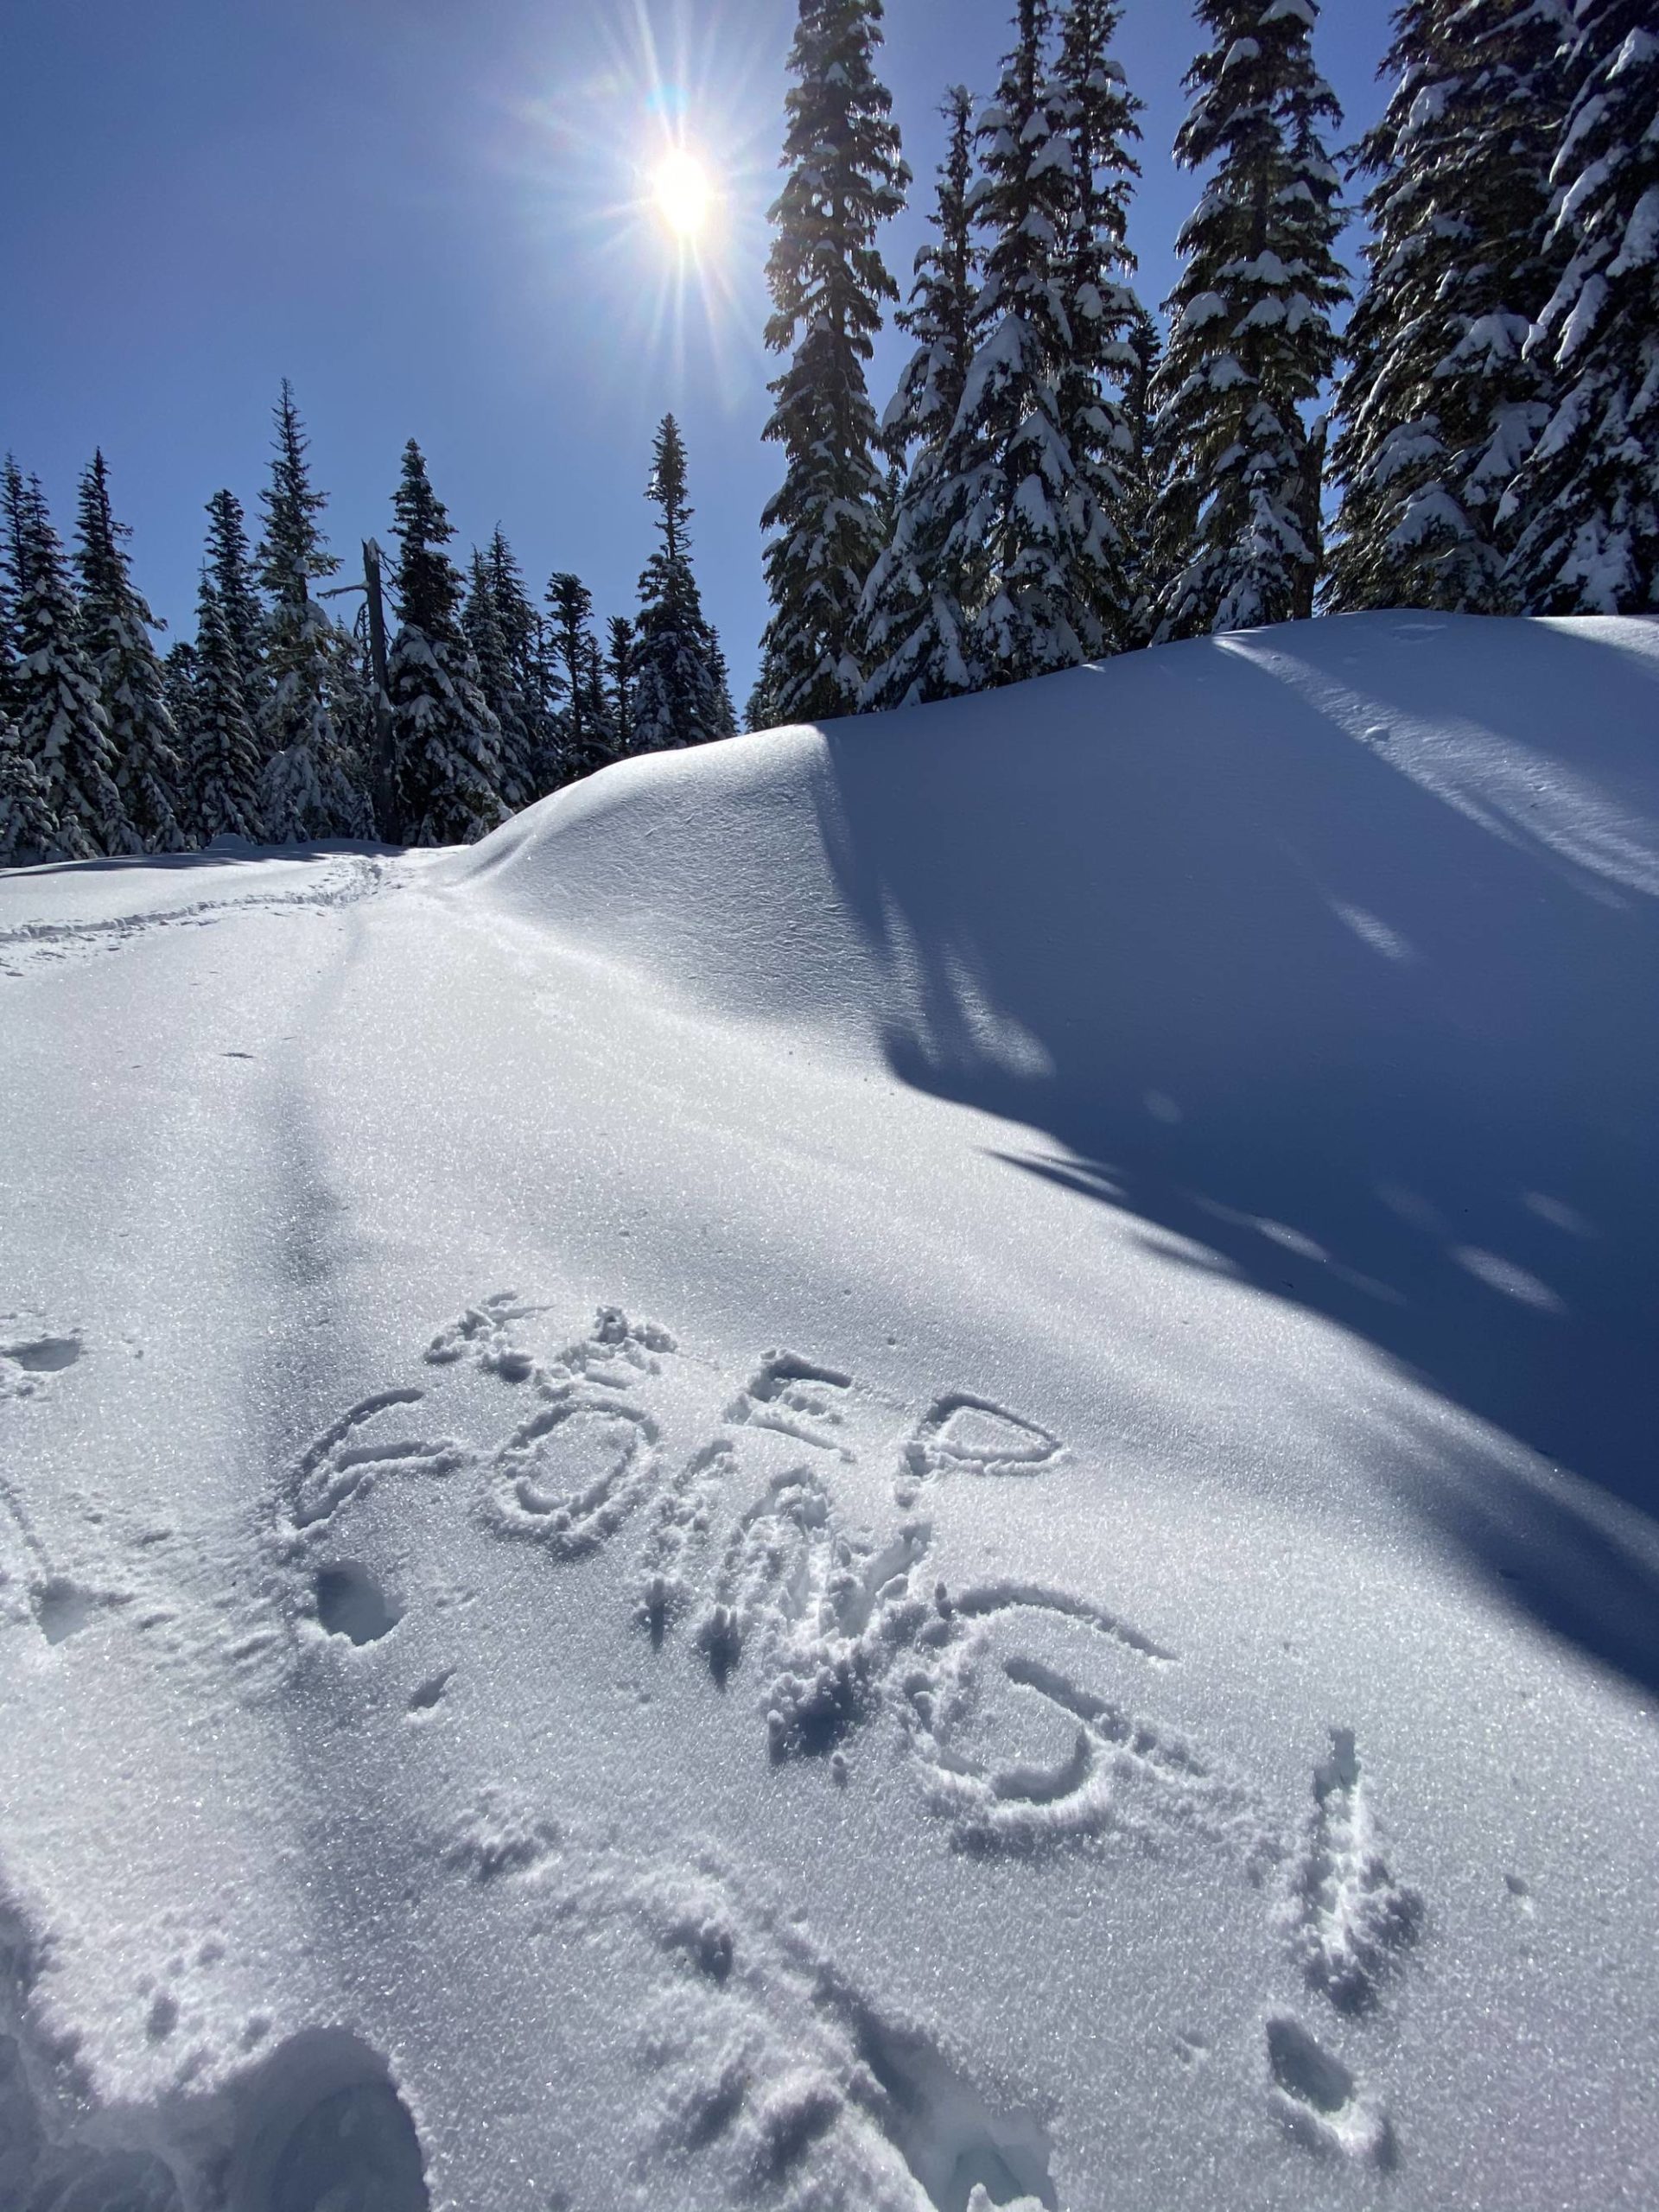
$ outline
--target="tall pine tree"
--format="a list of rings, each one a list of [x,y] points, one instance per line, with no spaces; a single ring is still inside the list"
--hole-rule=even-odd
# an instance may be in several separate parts
[[[51,807],[45,782],[36,762],[23,752],[20,735],[3,705],[0,705],[0,867],[13,867],[78,855],[63,844],[57,818]]]
[[[559,572],[550,578],[546,596],[552,616],[552,638],[563,692],[563,738],[567,777],[583,777],[605,763],[611,756],[604,703],[597,680],[598,650],[592,633],[593,602],[591,592],[575,573]]]
[[[99,696],[97,675],[84,645],[80,614],[64,553],[37,480],[25,480],[10,459],[4,474],[5,550],[18,657],[14,683],[16,749],[33,765],[43,786],[46,807],[57,823],[57,850],[72,858],[131,852],[137,842],[121,802],[108,721]]]
[[[1522,603],[1535,613],[1594,614],[1649,612],[1659,607],[1659,27],[1651,0],[1575,0],[1570,63],[1573,103],[1554,168],[1553,242],[1569,257],[1529,348],[1556,382],[1557,405],[1509,501],[1520,531],[1512,569]]]
[[[972,99],[965,86],[950,90],[941,109],[950,128],[946,155],[939,168],[932,238],[917,254],[910,301],[896,318],[915,345],[881,427],[882,441],[902,470],[891,533],[867,582],[861,608],[868,675],[859,702],[866,710],[899,707],[955,696],[978,686],[969,628],[977,551],[964,525],[967,477],[950,465],[957,456],[952,437],[973,355],[979,268],[970,206],[975,171]]]
[[[1111,49],[1122,13],[1122,0],[1069,0],[1062,21],[1056,81],[1071,141],[1075,172],[1070,251],[1064,262],[1065,303],[1071,342],[1057,382],[1059,420],[1077,475],[1078,507],[1071,526],[1086,547],[1082,581],[1091,597],[1091,651],[1120,650],[1136,641],[1135,433],[1128,396],[1140,365],[1135,339],[1144,312],[1130,282],[1135,264],[1127,239],[1129,197],[1140,167],[1128,149],[1141,136],[1135,118],[1143,104],[1132,95]]]
[[[1371,232],[1369,279],[1348,328],[1333,471],[1344,488],[1330,596],[1338,608],[1408,606],[1481,613],[1506,612],[1514,604],[1497,522],[1500,502],[1550,414],[1551,385],[1545,360],[1524,348],[1554,282],[1544,245],[1550,171],[1566,102],[1562,10],[1550,0],[1411,0],[1399,10],[1386,67],[1400,75],[1382,121],[1362,143],[1360,168],[1376,180],[1364,203]]]
[[[487,550],[486,561],[497,618],[505,650],[511,680],[511,718],[503,718],[504,792],[515,785],[524,791],[524,804],[553,789],[562,776],[558,734],[552,708],[550,669],[543,621],[531,598],[515,556],[498,526]]]
[[[1062,415],[1060,388],[1074,359],[1074,336],[1066,303],[1074,273],[1079,183],[1067,103],[1048,63],[1052,14],[1048,0],[1018,0],[1014,38],[995,99],[981,117],[978,132],[983,176],[974,201],[976,218],[989,234],[984,283],[976,308],[976,349],[944,467],[965,479],[964,536],[980,549],[985,575],[975,624],[974,657],[984,683],[1008,683],[1075,664],[1106,645],[1097,613],[1108,592],[1103,518],[1071,448]]]
[[[1192,105],[1177,138],[1177,157],[1187,168],[1217,167],[1179,241],[1185,265],[1169,304],[1173,321],[1156,386],[1158,463],[1165,481],[1157,528],[1170,573],[1160,592],[1158,635],[1175,639],[1295,619],[1311,613],[1321,564],[1316,481],[1319,449],[1302,418],[1336,363],[1332,314],[1349,295],[1333,247],[1341,225],[1338,178],[1324,140],[1342,118],[1334,95],[1316,70],[1311,47],[1318,0],[1198,0],[1197,14],[1214,39],[1188,75]]]
[[[538,749],[531,740],[529,708],[520,689],[518,668],[503,626],[501,605],[490,556],[475,549],[473,554],[467,590],[461,613],[461,623],[485,702],[500,728],[501,798],[509,810],[518,810],[540,794],[531,763]],[[511,564],[512,557],[498,531],[496,543],[505,562]]]
[[[176,851],[185,837],[175,810],[184,776],[177,735],[168,705],[162,666],[150,635],[156,620],[133,582],[124,541],[131,533],[113,517],[105,459],[98,451],[80,481],[77,551],[83,643],[97,677],[116,763],[116,779],[133,851]]]
[[[205,567],[200,585],[194,676],[195,719],[189,747],[191,831],[202,846],[227,835],[257,845],[265,840],[260,801],[261,765],[258,740],[248,704],[246,665],[233,626],[227,617],[210,568]]]
[[[776,233],[766,268],[773,311],[766,329],[768,347],[791,359],[770,388],[776,404],[763,435],[785,448],[785,480],[765,511],[766,578],[773,611],[762,646],[771,704],[780,718],[823,719],[855,711],[862,689],[858,613],[865,585],[882,548],[877,426],[865,378],[884,302],[899,294],[874,242],[881,223],[899,212],[908,180],[888,93],[874,71],[883,17],[882,0],[801,0],[789,65],[795,81],[785,99],[785,185],[769,215]]]
[[[276,843],[369,836],[372,830],[372,812],[350,719],[353,682],[351,640],[311,594],[311,585],[337,571],[340,563],[328,552],[320,525],[327,499],[310,482],[307,437],[286,378],[275,411],[276,438],[270,486],[262,496],[265,521],[258,554],[261,580],[268,596],[260,747],[264,758],[260,800],[266,836]]]
[[[652,470],[646,495],[657,507],[660,542],[640,578],[641,606],[636,626],[634,653],[634,746],[639,753],[690,746],[730,734],[734,721],[718,642],[705,616],[690,563],[685,450],[672,414],[664,416],[654,441]]]
[[[264,664],[265,627],[242,505],[227,488],[216,493],[207,505],[209,519],[206,560],[220,613],[221,622],[238,675],[244,707],[258,748],[266,691]]]
[[[473,842],[502,822],[500,730],[483,696],[460,620],[462,582],[443,547],[454,534],[446,512],[433,493],[420,448],[412,439],[405,448],[401,481],[394,503],[401,550],[396,587],[402,624],[388,658],[397,811],[402,836],[410,845],[440,845]]]
[[[634,706],[636,639],[634,626],[626,616],[611,616],[607,624],[605,667],[607,697],[607,709],[615,757],[626,758],[636,749]]]

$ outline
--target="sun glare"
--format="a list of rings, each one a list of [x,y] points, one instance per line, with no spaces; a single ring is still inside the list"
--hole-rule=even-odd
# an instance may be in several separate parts
[[[701,235],[707,226],[715,198],[712,179],[701,161],[682,148],[670,152],[658,165],[652,178],[652,194],[658,212],[671,231],[683,239],[691,240]]]

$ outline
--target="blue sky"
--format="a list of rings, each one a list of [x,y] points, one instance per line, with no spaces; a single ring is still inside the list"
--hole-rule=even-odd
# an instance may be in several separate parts
[[[653,423],[671,406],[689,438],[699,575],[743,695],[765,614],[757,517],[779,474],[777,449],[765,446],[764,212],[774,187],[791,0],[0,0],[0,71],[8,86],[0,163],[0,443],[41,475],[67,528],[77,471],[101,442],[143,584],[161,615],[188,631],[207,498],[227,483],[251,506],[264,478],[269,408],[282,374],[295,379],[337,550],[386,531],[402,442],[417,436],[466,547],[502,523],[537,588],[554,568],[578,569],[605,613],[630,610],[650,534],[642,493]],[[941,144],[936,103],[950,81],[988,92],[1008,35],[1004,0],[888,0],[885,65],[916,180],[910,213],[887,233],[888,263],[906,285]],[[1173,240],[1195,191],[1169,153],[1197,32],[1180,0],[1128,0],[1119,52],[1147,111],[1134,235],[1147,299],[1161,298],[1173,274]],[[688,268],[639,198],[666,131],[680,130],[723,175],[724,210],[701,268]],[[1318,47],[1356,136],[1376,114],[1390,0],[1328,0]],[[904,340],[889,332],[874,368],[878,405],[891,387]]]

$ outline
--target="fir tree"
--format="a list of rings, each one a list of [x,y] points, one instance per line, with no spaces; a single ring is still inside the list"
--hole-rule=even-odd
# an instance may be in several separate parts
[[[1135,118],[1143,104],[1132,95],[1111,49],[1122,11],[1122,0],[1070,0],[1062,20],[1059,55],[1055,75],[1072,150],[1075,185],[1070,251],[1064,262],[1065,307],[1071,340],[1056,387],[1060,425],[1075,469],[1081,501],[1071,530],[1085,548],[1081,579],[1090,606],[1091,650],[1121,650],[1135,641],[1136,433],[1128,394],[1141,364],[1136,341],[1145,314],[1130,282],[1135,263],[1127,242],[1128,203],[1138,167],[1128,145],[1141,136]]]
[[[520,686],[519,664],[504,628],[499,575],[491,557],[474,549],[461,622],[484,700],[501,730],[501,798],[509,810],[518,810],[540,795],[541,786],[535,763],[542,747],[532,737],[530,709]],[[509,550],[498,531],[493,550],[503,564],[502,574],[518,575]]]
[[[504,790],[514,784],[524,792],[524,804],[555,787],[562,773],[543,623],[530,596],[514,555],[498,526],[486,555],[495,607],[511,676],[511,719],[503,718]]]
[[[1334,472],[1344,488],[1331,601],[1340,608],[1411,606],[1480,613],[1504,612],[1513,604],[1497,522],[1500,501],[1548,416],[1550,392],[1543,361],[1523,349],[1553,282],[1544,251],[1548,173],[1563,115],[1562,13],[1548,0],[1411,0],[1399,10],[1386,66],[1400,76],[1382,122],[1363,142],[1359,168],[1377,181],[1367,198],[1369,279],[1349,327]]]
[[[245,664],[232,625],[227,619],[209,567],[203,569],[198,601],[198,626],[194,653],[195,720],[191,749],[193,830],[203,846],[225,835],[257,844],[264,841],[259,790],[261,772],[258,741],[247,702]]]
[[[1150,313],[1138,302],[1126,338],[1135,362],[1124,382],[1123,407],[1130,440],[1128,512],[1125,527],[1129,546],[1129,574],[1133,588],[1130,632],[1134,645],[1148,645],[1155,629],[1158,588],[1164,574],[1158,537],[1157,519],[1163,487],[1158,467],[1158,453],[1154,434],[1153,395],[1163,353],[1161,333]]]
[[[583,640],[581,657],[580,677],[585,728],[590,733],[590,748],[596,766],[602,766],[618,758],[608,694],[606,657],[596,635],[589,630]]]
[[[220,490],[209,501],[207,563],[219,610],[222,626],[237,668],[245,715],[257,738],[264,707],[264,618],[258,594],[242,505],[229,490]]]
[[[859,702],[868,711],[948,697],[977,688],[968,636],[976,553],[963,524],[968,480],[949,465],[955,455],[951,441],[973,355],[978,266],[970,203],[974,175],[974,126],[971,97],[965,86],[950,90],[941,109],[949,126],[947,152],[938,171],[932,238],[917,252],[910,302],[896,318],[915,346],[882,423],[882,442],[901,468],[891,531],[866,584],[861,611],[868,676]],[[750,701],[750,727],[755,727],[756,700]]]
[[[552,616],[554,652],[560,671],[563,696],[563,740],[567,776],[579,779],[603,765],[611,756],[607,743],[602,697],[595,697],[599,655],[592,633],[593,604],[591,594],[577,575],[563,571],[551,576],[546,596]]]
[[[20,735],[3,708],[0,706],[0,867],[13,867],[81,855],[66,849],[48,795],[45,781],[35,761],[23,752]]]
[[[1337,350],[1331,315],[1348,293],[1332,247],[1341,225],[1338,179],[1322,135],[1341,121],[1337,99],[1315,69],[1311,48],[1318,0],[1198,0],[1198,16],[1215,37],[1186,78],[1193,100],[1176,143],[1183,166],[1218,165],[1179,243],[1185,264],[1171,300],[1172,326],[1157,384],[1159,464],[1166,480],[1157,525],[1173,572],[1160,595],[1159,636],[1174,638],[1286,620],[1310,613],[1321,563],[1314,454],[1302,414],[1332,371]]]
[[[390,654],[389,677],[397,808],[404,842],[418,845],[468,842],[489,832],[505,817],[501,798],[500,730],[480,691],[459,616],[462,583],[443,547],[455,533],[431,487],[420,449],[412,439],[407,443],[395,507],[401,551],[396,586],[402,625]]]
[[[641,607],[636,627],[634,709],[635,750],[644,752],[693,745],[730,734],[734,723],[717,640],[705,617],[690,563],[685,452],[674,416],[665,416],[654,440],[653,465],[647,495],[658,509],[660,542],[640,579]]]
[[[95,674],[107,720],[118,789],[133,852],[179,850],[184,836],[175,810],[184,779],[176,732],[168,706],[161,664],[150,635],[156,620],[134,585],[124,541],[131,533],[113,518],[105,457],[99,450],[83,475],[79,488],[77,567],[79,574],[82,640]]]
[[[908,179],[888,94],[874,73],[883,14],[881,0],[801,0],[789,65],[795,81],[785,99],[785,185],[769,215],[776,232],[766,270],[773,310],[766,329],[768,347],[791,359],[770,388],[776,404],[763,435],[785,448],[785,480],[765,512],[766,579],[773,610],[764,649],[777,708],[788,717],[819,719],[852,712],[860,702],[859,608],[866,582],[880,551],[876,423],[865,378],[884,302],[899,295],[874,242],[881,223],[899,211]]]
[[[1074,357],[1074,336],[1067,310],[1079,188],[1066,101],[1047,70],[1050,0],[1018,0],[1015,45],[1006,59],[996,96],[978,126],[983,176],[974,201],[976,219],[989,233],[985,282],[977,307],[977,346],[944,467],[965,478],[964,543],[979,548],[986,575],[975,620],[974,656],[984,682],[1006,684],[1076,664],[1106,644],[1097,611],[1108,594],[1103,521],[1071,448],[1062,418],[1060,388]]]
[[[1575,0],[1570,60],[1572,104],[1553,172],[1552,242],[1569,258],[1528,349],[1554,378],[1558,394],[1554,410],[1507,504],[1520,529],[1512,568],[1523,605],[1538,613],[1588,614],[1649,612],[1659,607],[1659,30],[1651,0]]]
[[[779,703],[777,682],[764,654],[746,704],[744,727],[749,732],[762,731],[779,726],[785,719]]]
[[[270,485],[262,495],[265,519],[258,552],[260,580],[269,597],[260,734],[264,762],[260,802],[266,837],[279,843],[368,836],[373,824],[351,724],[351,641],[311,594],[311,585],[337,571],[340,563],[328,552],[320,525],[327,499],[312,486],[307,456],[308,441],[288,379],[283,379],[275,413],[276,435]]]
[[[137,841],[121,804],[107,718],[99,697],[97,676],[85,648],[78,606],[62,548],[37,480],[25,481],[9,458],[4,475],[5,553],[18,655],[15,680],[16,747],[39,776],[48,810],[57,824],[57,850],[62,856],[78,858],[130,852]]]
[[[200,661],[195,644],[181,639],[169,648],[162,662],[163,691],[181,765],[181,781],[174,798],[174,810],[187,848],[196,845],[202,839],[194,770],[201,753],[202,715]]]
[[[635,677],[636,635],[633,624],[626,616],[609,617],[605,670],[607,686],[607,707],[614,756],[624,759],[636,750],[633,701]]]
[[[14,459],[8,455],[0,477],[0,717],[12,719],[18,710],[21,647],[16,610],[16,591],[12,573],[12,550],[16,543],[16,504],[22,499],[22,479]]]

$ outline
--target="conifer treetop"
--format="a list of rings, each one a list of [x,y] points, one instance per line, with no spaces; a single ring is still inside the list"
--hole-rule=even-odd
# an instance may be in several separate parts
[[[313,486],[307,457],[309,442],[296,404],[292,384],[284,377],[273,413],[275,436],[270,486],[260,495],[266,518],[259,548],[261,581],[276,602],[301,602],[308,597],[309,583],[337,572],[340,563],[328,552],[319,523],[327,505],[326,496]]]

